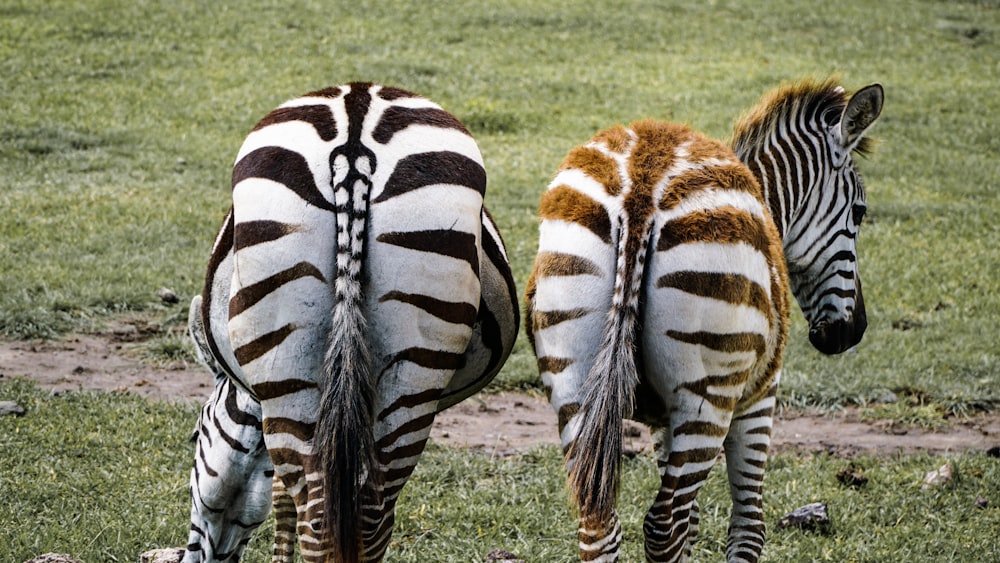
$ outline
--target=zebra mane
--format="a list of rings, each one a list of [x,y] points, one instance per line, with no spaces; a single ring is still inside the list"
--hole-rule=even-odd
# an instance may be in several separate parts
[[[802,119],[809,121],[819,112],[821,119],[839,119],[850,98],[849,94],[839,84],[838,77],[830,77],[821,81],[810,78],[784,84],[765,94],[757,104],[738,119],[734,125],[732,137],[729,144],[741,158],[754,148],[762,145],[766,139],[772,136],[779,123]],[[874,142],[866,137],[859,142],[852,152],[865,156],[871,152]],[[828,117],[826,112],[832,112],[833,117]],[[834,124],[827,121],[828,126]]]

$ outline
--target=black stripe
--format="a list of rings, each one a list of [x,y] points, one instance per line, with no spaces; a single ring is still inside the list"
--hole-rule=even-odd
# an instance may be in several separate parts
[[[481,194],[485,194],[487,180],[485,171],[479,163],[461,154],[448,151],[440,151],[410,155],[400,160],[374,203],[380,203],[392,198],[429,185],[444,184],[457,185],[472,189]]]
[[[267,381],[254,385],[253,389],[258,399],[261,401],[269,400],[298,392],[307,389],[317,388],[317,384],[313,381],[298,379],[286,379],[278,381]]]
[[[425,230],[427,231],[394,232],[379,234],[376,240],[379,242],[422,252],[433,253],[465,261],[469,263],[473,270],[478,276],[479,270],[479,262],[475,236],[469,233],[451,230]]]
[[[318,189],[306,158],[297,152],[280,147],[269,146],[257,149],[244,156],[234,167],[232,177],[233,188],[242,181],[249,178],[259,178],[273,181],[282,184],[310,205],[329,211],[334,211],[334,206],[324,198]]]
[[[418,308],[437,318],[450,323],[472,326],[476,318],[477,312],[475,308],[468,303],[460,302],[451,302],[437,299],[426,295],[407,293],[395,290],[384,294],[379,300],[380,304],[390,300],[406,303]]]
[[[377,420],[383,420],[396,411],[403,408],[412,408],[419,405],[438,400],[441,389],[432,388],[417,393],[400,396],[392,403],[384,408],[377,416]]]
[[[253,132],[275,124],[297,121],[306,122],[313,126],[318,136],[324,141],[329,141],[337,137],[337,125],[330,108],[325,105],[308,105],[301,106],[277,108],[271,112],[254,127]]]
[[[212,356],[222,369],[229,376],[231,381],[237,381],[234,370],[226,362],[214,337],[211,321],[211,308],[213,300],[213,282],[218,273],[218,269],[232,250],[234,239],[234,226],[233,209],[230,208],[209,260],[202,297],[202,319],[207,343]]]
[[[410,108],[398,106],[390,106],[383,114],[381,119],[373,132],[372,136],[375,141],[384,144],[388,143],[394,135],[412,125],[423,125],[441,128],[454,129],[469,135],[465,127],[451,114],[439,108]]]
[[[222,426],[218,418],[217,417],[213,419],[213,424],[218,432],[218,434],[232,449],[246,454],[250,452],[250,448],[228,434]]]
[[[289,224],[277,221],[266,220],[243,221],[235,225],[234,241],[236,251],[252,246],[276,240],[298,231],[298,225]]]
[[[289,323],[274,331],[265,334],[238,348],[234,352],[235,356],[239,364],[244,366],[267,353],[267,352],[281,344],[296,328],[293,324]]]
[[[490,351],[490,356],[481,376],[485,376],[494,372],[502,360],[503,348],[501,328],[495,316],[487,307],[485,301],[481,299],[477,321],[479,325],[483,345]],[[467,390],[482,384],[482,377],[477,377],[467,385],[453,390],[446,394],[442,394],[441,398],[450,397],[463,394]]]
[[[376,446],[380,453],[400,439],[401,437],[423,429],[432,425],[436,413],[432,412],[412,419],[398,426],[390,433],[383,436],[377,441]],[[385,456],[380,455],[380,461],[386,465],[392,459],[381,459]]]
[[[411,347],[395,354],[391,361],[384,368],[383,373],[389,370],[394,364],[404,361],[409,362],[428,369],[455,370],[462,368],[465,362],[464,355],[456,353],[417,347]]]
[[[225,406],[227,415],[234,423],[254,428],[259,430],[261,426],[261,421],[254,416],[240,409],[237,403],[237,398],[238,390],[231,382],[227,381],[229,389],[226,395]]]
[[[239,290],[230,300],[229,311],[230,318],[235,317],[253,306],[286,284],[304,277],[312,277],[326,284],[325,277],[315,266],[308,262],[299,262],[298,264]]]

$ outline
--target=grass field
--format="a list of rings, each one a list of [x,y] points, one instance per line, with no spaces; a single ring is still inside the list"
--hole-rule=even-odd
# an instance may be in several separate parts
[[[29,412],[24,418],[0,417],[0,561],[19,563],[45,552],[70,553],[86,562],[136,560],[140,551],[186,544],[189,506],[187,487],[192,451],[188,440],[196,414],[195,406],[149,402],[134,396],[91,393],[69,393],[54,397],[26,383],[0,384],[2,396],[19,401]],[[1000,556],[997,484],[1000,480],[1000,463],[980,452],[944,457],[924,455],[846,460],[827,456],[807,457],[784,454],[770,460],[764,513],[770,531],[763,561],[849,561],[886,562],[995,561]],[[493,548],[504,547],[531,562],[571,561],[575,554],[576,522],[565,496],[559,450],[551,446],[499,461],[477,454],[431,446],[407,487],[399,506],[390,562],[479,562]],[[641,523],[657,481],[653,459],[646,456],[626,461],[619,506],[625,528],[624,561],[641,561]],[[695,560],[714,561],[724,549],[729,501],[723,467],[717,467],[699,498],[703,516]],[[833,526],[829,534],[776,529],[781,516],[802,504],[827,501]],[[921,491],[924,473],[950,461],[958,474],[952,486]],[[244,560],[253,563],[269,562],[271,529],[265,524],[252,542]],[[854,462],[870,481],[858,490],[839,485],[835,475]],[[991,503],[985,510],[974,506],[979,496]]]
[[[169,327],[182,322],[186,307],[163,307],[155,291],[165,285],[187,300],[198,291],[215,230],[226,209],[232,160],[247,130],[276,104],[309,90],[352,80],[371,80],[414,90],[439,102],[465,122],[480,142],[490,179],[487,201],[503,232],[521,290],[535,251],[538,197],[567,150],[608,125],[650,116],[681,121],[718,138],[727,138],[734,117],[783,80],[838,73],[850,89],[881,81],[887,104],[873,134],[882,140],[874,156],[860,163],[868,185],[869,214],[860,245],[870,328],[862,344],[842,357],[826,358],[811,349],[797,310],[780,396],[784,404],[834,407],[869,402],[891,390],[901,397],[901,418],[910,406],[941,415],[995,408],[1000,400],[1000,197],[1000,5],[995,1],[910,0],[811,2],[645,1],[379,2],[367,1],[129,2],[105,0],[48,1],[6,0],[0,7],[0,335],[8,338],[48,338],[76,330],[92,330],[123,314],[145,316]],[[139,548],[183,543],[188,449],[184,442],[196,411],[105,396],[53,399],[4,383],[0,399],[23,394],[54,420],[36,417],[1,422],[0,465],[0,505],[0,560],[19,561],[48,548],[75,551],[89,561],[133,559]],[[492,465],[474,456],[435,449],[420,469],[401,509],[398,560],[466,560],[473,543],[477,553],[502,544],[539,561],[567,559],[573,536],[553,451]],[[916,492],[923,468],[936,460],[906,458],[870,461],[882,484],[847,496],[833,537],[775,532],[765,552],[770,561],[996,560],[997,509],[975,512],[967,497],[983,482],[993,506],[998,505],[996,462],[970,454],[957,460],[968,477],[947,492]],[[768,479],[769,525],[785,509],[828,491],[837,460],[778,458]],[[533,361],[523,338],[494,387],[536,387]],[[722,519],[707,526],[700,559],[719,551]],[[650,479],[641,459],[629,467],[626,498]],[[141,420],[139,435],[120,435],[123,421]],[[721,472],[715,471],[709,494],[721,499]],[[493,521],[465,513],[465,509],[496,512]],[[510,507],[538,506],[537,520]],[[474,533],[464,522],[495,522]],[[175,351],[175,342],[152,346]],[[638,535],[635,512],[630,537]]]

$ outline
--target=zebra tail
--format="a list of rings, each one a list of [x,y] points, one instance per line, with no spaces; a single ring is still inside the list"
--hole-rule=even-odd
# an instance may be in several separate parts
[[[374,436],[375,385],[367,336],[362,277],[370,187],[370,179],[359,174],[336,185],[334,191],[337,208],[337,270],[334,288],[332,324],[323,364],[320,411],[317,423],[315,441],[320,467],[324,476],[324,524],[326,545],[332,548],[332,560],[347,563],[359,563],[364,549],[362,534],[362,504],[380,506],[381,483]]]
[[[608,314],[600,348],[581,390],[581,403],[577,436],[568,450],[569,470],[569,484],[584,520],[598,523],[607,522],[613,514],[619,486],[622,451],[623,420],[631,415],[634,402],[634,394],[638,379],[635,361],[638,303],[644,272],[651,220],[646,221],[640,232],[630,232],[625,228],[628,219],[619,216],[620,236],[612,307]]]

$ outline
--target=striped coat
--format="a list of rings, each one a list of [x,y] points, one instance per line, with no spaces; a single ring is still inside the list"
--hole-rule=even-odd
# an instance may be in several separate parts
[[[724,448],[734,504],[726,553],[731,561],[757,561],[763,541],[761,487],[789,314],[789,264],[793,265],[791,284],[810,321],[820,350],[836,352],[857,343],[865,328],[856,258],[857,208],[865,203],[850,156],[881,109],[881,87],[865,89],[849,101],[835,84],[807,82],[774,92],[737,125],[733,146],[741,153],[677,124],[648,120],[605,130],[569,153],[541,200],[539,249],[526,292],[526,325],[544,384],[557,413],[571,490],[580,509],[580,556],[585,561],[617,561],[622,532],[615,508],[621,450],[622,419],[631,416],[654,430],[662,486],[643,523],[648,561],[685,560],[698,525],[697,493]],[[789,208],[790,221],[775,222],[774,209]],[[788,259],[802,248],[812,259],[806,264]]]
[[[286,103],[266,116],[249,135],[239,152],[233,174],[233,207],[218,235],[210,261],[201,307],[205,349],[231,381],[260,407],[263,440],[276,474],[295,503],[300,550],[305,561],[378,561],[383,557],[391,535],[395,502],[420,457],[436,413],[480,390],[499,370],[512,348],[518,322],[514,285],[499,232],[483,206],[486,177],[478,147],[461,123],[434,103],[407,91],[363,83],[354,83],[309,94]],[[240,523],[229,521],[199,535],[193,530],[187,560],[215,559],[235,546],[219,549],[214,538],[235,536]],[[195,501],[191,522],[205,520]]]

